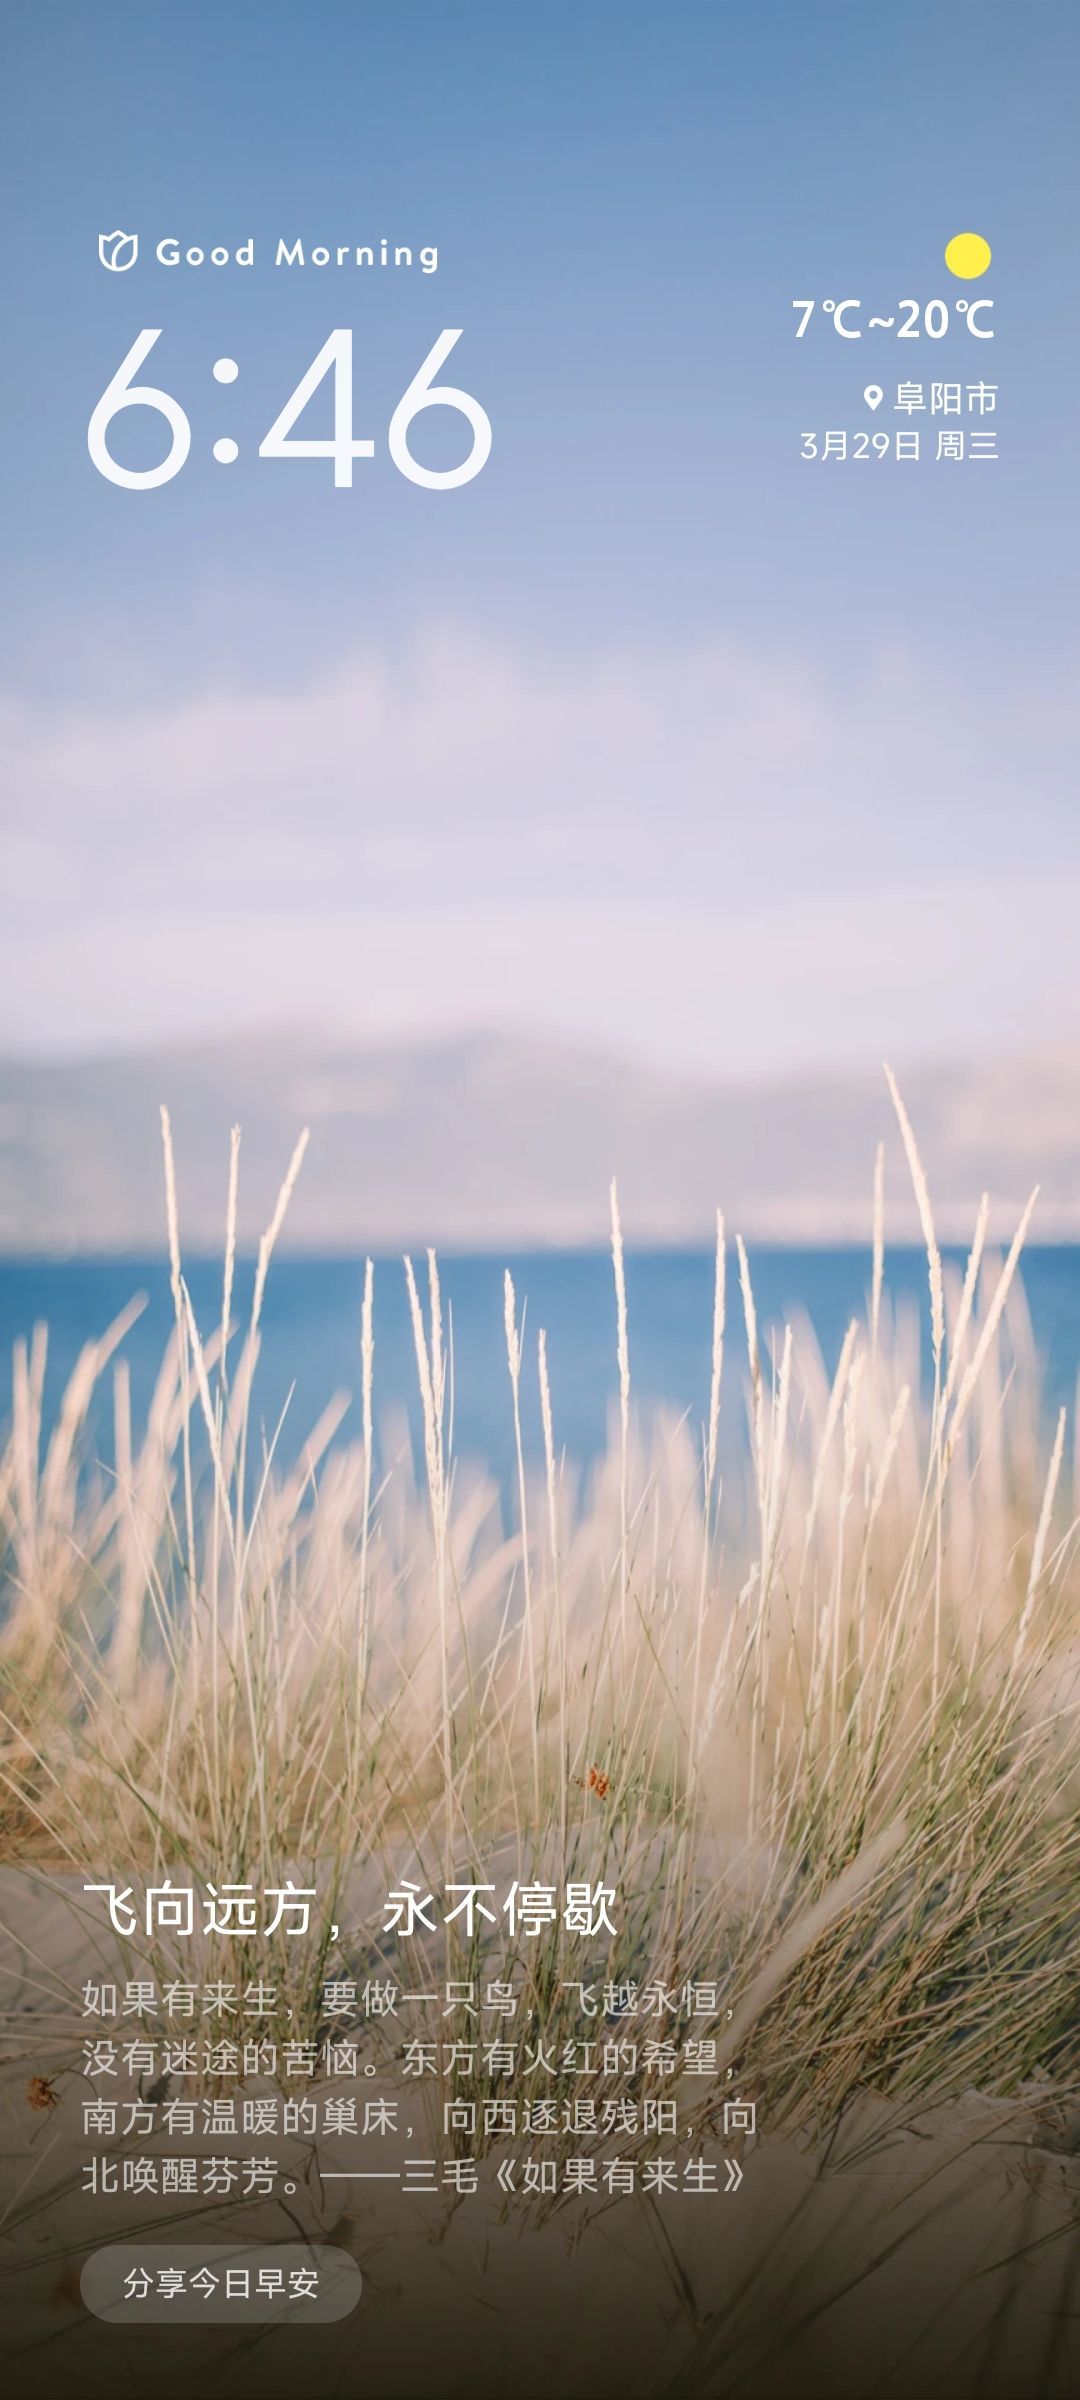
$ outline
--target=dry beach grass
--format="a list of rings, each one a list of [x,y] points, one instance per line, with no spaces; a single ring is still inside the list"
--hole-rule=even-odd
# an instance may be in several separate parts
[[[48,1439],[42,1437],[44,1334],[15,1359],[10,1429],[0,1465],[0,1530],[5,1574],[0,1751],[6,1857],[49,1877],[78,1931],[83,1873],[276,1883],[287,1866],[322,1895],[307,1942],[279,1940],[270,1968],[313,2028],[323,1974],[371,1963],[388,1872],[413,1872],[426,1885],[541,1872],[614,1885],[620,1926],[602,1967],[613,1980],[716,1978],[716,2080],[678,2090],[701,2144],[717,2141],[732,2069],[786,2160],[784,2191],[824,2188],[827,2165],[863,2172],[907,2130],[941,2111],[951,2165],[988,2140],[1039,2146],[1038,2126],[1068,2127],[1078,2072],[1078,1534],[1066,1416],[1046,1428],[1019,1277],[1029,1206],[1006,1259],[987,1253],[985,1203],[955,1289],[939,1253],[927,1185],[899,1094],[893,1091],[927,1247],[927,1326],[895,1318],[887,1297],[879,1160],[868,1302],[828,1376],[806,1328],[760,1329],[747,1251],[718,1225],[710,1406],[704,1426],[641,1424],[635,1416],[628,1275],[614,1190],[612,1240],[618,1402],[609,1449],[582,1504],[558,1451],[558,1365],[506,1277],[507,1394],[518,1458],[512,1522],[493,1483],[452,1458],[452,1346],[434,1257],[408,1276],[424,1427],[423,1471],[377,1447],[371,1265],[358,1292],[362,1439],[335,1443],[343,1404],[333,1401],[288,1471],[258,1435],[254,1396],[265,1279],[303,1153],[299,1145],[260,1254],[249,1323],[232,1328],[238,1141],[232,1146],[221,1321],[198,1327],[187,1291],[168,1121],[165,1182],[177,1325],[144,1431],[134,1436],[120,1320],[79,1363]],[[906,2153],[905,2216],[894,2194],[888,2239],[851,2243],[792,2319],[804,2344],[776,2363],[778,2260],[793,2290],[800,2244],[760,2197],[762,2258],[776,2246],[772,2284],[759,2267],[705,2306],[709,2269],[664,2233],[683,2334],[679,2390],[813,2390],[822,2310],[875,2273],[915,2208]],[[517,1946],[516,1968],[553,2043],[577,2034],[581,1952],[558,1926]],[[19,2073],[66,2073],[61,2027],[76,1968],[31,1953],[15,2048]],[[1074,2260],[1080,2190],[1064,2133],[1044,2153],[1067,2163],[1039,2261]],[[748,1410],[746,1490],[719,1474],[721,1409]],[[960,2390],[994,2389],[984,2345],[1005,2291],[1000,2275],[976,2324]],[[113,1451],[106,1469],[87,1459],[87,1429],[103,1377],[112,1376]],[[560,2199],[534,2200],[532,2235],[581,2247],[584,2227]],[[521,1437],[525,1377],[538,1377],[545,1472],[532,1477]],[[419,1945],[394,1968],[424,1988],[446,1959]],[[734,1357],[724,1305],[730,1276],[739,1280],[746,1348]],[[1055,2333],[1037,2389],[1069,2388]],[[489,1954],[454,1944],[450,1972],[482,1972]]]

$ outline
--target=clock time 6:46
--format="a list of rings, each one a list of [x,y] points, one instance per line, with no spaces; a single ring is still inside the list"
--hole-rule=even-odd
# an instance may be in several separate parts
[[[143,491],[157,489],[174,479],[185,463],[191,447],[191,424],[179,402],[165,390],[134,380],[162,331],[143,328],[102,394],[89,420],[87,440],[90,459],[104,477],[125,489]],[[481,473],[491,451],[492,428],[485,410],[467,391],[434,380],[462,334],[460,329],[443,329],[396,406],[387,429],[391,461],[408,480],[429,490],[447,491],[462,487]],[[354,438],[352,330],[338,327],[331,332],[258,446],[260,458],[331,460],[336,487],[351,487],[354,459],[375,456],[374,440]],[[471,432],[471,448],[459,465],[441,471],[422,466],[410,452],[408,436],[412,423],[421,412],[434,406],[454,410],[464,418]],[[172,437],[165,458],[147,470],[121,466],[108,448],[108,431],[118,413],[133,407],[155,411],[164,421]],[[333,378],[333,432],[329,438],[300,438],[292,429],[325,377]],[[219,444],[217,455],[232,461],[237,455],[235,444]]]

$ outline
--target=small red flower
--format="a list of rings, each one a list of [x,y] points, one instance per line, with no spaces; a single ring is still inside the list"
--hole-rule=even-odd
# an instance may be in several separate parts
[[[46,2112],[57,2106],[59,2096],[51,2079],[40,2075],[34,2075],[29,2079],[26,2090],[26,2101],[28,2106],[36,2111]]]

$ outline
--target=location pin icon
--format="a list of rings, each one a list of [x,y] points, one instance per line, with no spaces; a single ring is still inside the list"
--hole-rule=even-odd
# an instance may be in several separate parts
[[[882,387],[871,385],[865,388],[863,396],[866,404],[871,410],[876,410],[880,405],[884,396]]]

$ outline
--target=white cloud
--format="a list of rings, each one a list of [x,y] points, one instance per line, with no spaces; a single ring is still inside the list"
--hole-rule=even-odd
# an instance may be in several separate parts
[[[487,1023],[603,1043],[664,1065],[746,1075],[814,1061],[867,1062],[932,1055],[963,1056],[1025,1036],[1042,1037],[1075,1007],[1075,927],[1080,911],[1080,875],[942,885],[921,896],[881,893],[759,909],[732,922],[706,909],[433,909],[424,906],[373,916],[359,910],[262,912],[241,906],[222,923],[185,909],[120,918],[102,913],[65,932],[24,933],[6,941],[0,963],[0,1010],[14,1047],[98,1047],[295,1024],[346,1037],[443,1033]]]
[[[109,705],[57,717],[9,701],[4,712],[16,818],[5,844],[1,1002],[9,1042],[83,1042],[284,1020],[416,1029],[480,1019],[575,1031],[676,1060],[783,1063],[784,1058],[965,1047],[1035,1013],[1049,979],[1069,998],[1080,856],[1066,784],[1070,705],[1059,691],[978,693],[895,655],[846,691],[795,660],[756,657],[725,642],[578,657],[526,656],[489,639],[435,632],[408,651],[355,658],[292,690],[198,692],[168,707]]]

